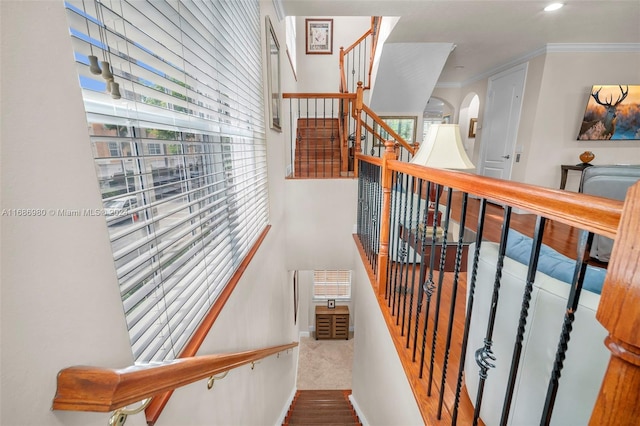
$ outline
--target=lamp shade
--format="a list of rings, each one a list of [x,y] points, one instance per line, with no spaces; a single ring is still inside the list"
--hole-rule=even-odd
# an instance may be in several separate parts
[[[464,149],[461,138],[458,124],[435,124],[430,126],[426,139],[420,146],[418,150],[410,162],[412,163],[434,168],[455,169],[471,169],[475,168],[474,164],[469,159]]]

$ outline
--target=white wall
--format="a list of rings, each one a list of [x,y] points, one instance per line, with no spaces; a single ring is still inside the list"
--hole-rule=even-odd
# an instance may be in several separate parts
[[[72,365],[92,365],[106,367],[125,367],[133,363],[105,221],[100,217],[59,217],[48,214],[43,217],[1,217],[2,267],[1,321],[2,344],[0,425],[106,425],[110,414],[50,411],[58,370]],[[62,2],[44,1],[1,1],[2,171],[2,209],[77,209],[102,207],[64,8]],[[200,354],[242,350],[297,341],[298,330],[293,324],[293,294],[284,259],[285,223],[283,175],[272,170],[283,165],[283,142],[281,134],[268,131],[271,204],[271,230],[201,348]],[[266,359],[252,370],[248,366],[232,372],[207,393],[205,380],[176,391],[161,416],[159,424],[270,424],[275,424],[294,390],[296,352]],[[127,425],[145,425],[144,414],[128,418]],[[279,39],[284,41],[284,27],[278,27]]]
[[[574,52],[552,52],[533,57],[529,61],[522,113],[516,146],[522,148],[521,162],[513,164],[512,180],[558,189],[560,180],[560,164],[579,164],[579,154],[586,150],[593,151],[596,157],[592,164],[640,163],[640,141],[577,141],[577,135],[592,84],[637,84],[640,80],[640,54],[631,48],[626,52],[605,51],[584,53]],[[483,141],[482,134],[484,109],[488,79],[481,79],[459,89],[437,88],[433,94],[456,105],[469,93],[476,92],[480,99],[478,130],[474,146],[473,163],[478,164],[481,144],[491,141]],[[579,174],[569,175],[567,190],[577,190]]]
[[[297,30],[298,86],[297,91],[305,93],[337,93],[339,89],[340,78],[339,65],[339,57],[340,47],[347,48],[360,37],[371,27],[371,17],[332,17],[334,30],[333,54],[306,54],[305,37],[305,17],[297,17]]]
[[[596,164],[628,163],[640,164],[640,141],[580,141],[576,140],[592,85],[597,84],[638,84],[640,80],[640,53],[636,52],[625,53],[549,53],[544,64],[544,71],[540,86],[533,89],[539,91],[531,138],[522,142],[531,148],[523,181],[558,189],[560,180],[560,164],[580,164],[579,155],[586,150],[592,151],[596,157],[591,163]],[[567,189],[575,187],[567,185]]]
[[[407,426],[424,424],[413,393],[406,378],[405,373],[381,312],[373,289],[356,247],[352,246],[353,254],[358,260],[353,276],[353,288],[355,295],[355,325],[357,334],[354,340],[354,361],[352,373],[352,394],[358,409],[369,425],[400,425]]]
[[[284,262],[283,237],[274,224],[260,249],[250,264],[197,354],[233,352],[298,341],[298,333],[293,321],[293,283],[283,267]],[[189,425],[276,425],[283,410],[287,405],[295,387],[298,348],[288,353],[284,352],[259,361],[252,370],[249,364],[230,371],[226,377],[215,382],[213,389],[207,390],[205,380],[176,390],[156,424],[160,426]]]
[[[2,293],[1,300],[2,354],[1,377],[2,409],[0,423],[6,425],[106,425],[108,414],[51,411],[58,371],[71,365],[91,365],[109,367],[125,367],[133,363],[105,221],[103,217],[63,217],[54,215],[49,209],[97,209],[102,207],[88,136],[87,126],[63,3],[49,1],[33,2],[1,1],[2,119],[2,209],[43,209],[47,216],[31,217],[2,215]],[[131,419],[130,425],[144,424],[144,419]]]

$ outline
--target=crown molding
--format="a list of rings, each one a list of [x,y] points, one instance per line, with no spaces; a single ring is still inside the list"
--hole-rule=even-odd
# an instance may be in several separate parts
[[[629,53],[640,52],[640,43],[550,43],[546,45],[546,53]]]
[[[549,53],[640,53],[640,43],[549,43],[542,47],[521,56],[513,59],[506,63],[477,75],[459,83],[453,82],[436,83],[435,88],[460,88],[480,80],[486,79],[493,75],[520,64],[541,55]]]

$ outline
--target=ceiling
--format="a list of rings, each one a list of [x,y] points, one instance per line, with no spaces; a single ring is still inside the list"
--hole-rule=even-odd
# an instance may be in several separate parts
[[[285,15],[298,16],[390,16],[401,17],[385,43],[453,43],[456,47],[449,56],[437,80],[439,86],[457,86],[485,77],[509,64],[540,52],[545,48],[566,50],[633,49],[640,55],[640,0],[566,0],[563,8],[554,12],[544,12],[543,8],[552,1],[509,0],[505,1],[473,0],[469,1],[450,0],[281,0]]]

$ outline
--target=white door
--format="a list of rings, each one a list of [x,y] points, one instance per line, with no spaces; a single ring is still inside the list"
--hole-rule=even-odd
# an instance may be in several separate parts
[[[527,67],[527,62],[495,75],[489,79],[487,99],[482,128],[481,139],[482,146],[481,151],[480,174],[490,177],[510,180],[512,166],[515,155],[515,148],[517,133],[520,117]]]

